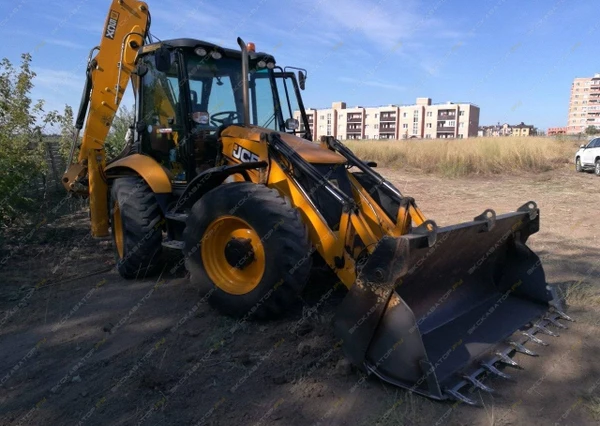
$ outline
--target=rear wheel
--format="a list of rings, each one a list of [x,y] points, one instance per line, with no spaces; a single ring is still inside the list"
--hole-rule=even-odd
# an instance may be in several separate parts
[[[163,218],[153,192],[144,180],[140,178],[127,177],[115,179],[111,189],[111,220],[113,240],[115,247],[115,255],[118,271],[121,276],[128,279],[142,277],[152,272],[160,261],[160,256],[162,249],[162,228]]]
[[[184,232],[184,251],[191,282],[199,287],[212,288],[208,301],[221,312],[238,317],[272,317],[281,315],[293,304],[304,287],[310,272],[312,260],[312,252],[306,228],[299,214],[288,201],[277,192],[262,185],[244,182],[221,185],[208,193],[194,204]]]
[[[576,171],[579,172],[583,172],[583,168],[579,156],[576,160]]]

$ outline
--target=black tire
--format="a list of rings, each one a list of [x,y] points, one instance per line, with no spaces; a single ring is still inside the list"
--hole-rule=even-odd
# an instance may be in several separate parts
[[[262,185],[244,182],[224,184],[210,191],[194,204],[184,231],[184,251],[191,282],[198,287],[210,291],[209,303],[224,314],[236,317],[265,319],[280,316],[295,303],[298,296],[303,290],[310,273],[312,261],[312,252],[307,230],[298,211],[294,209],[290,202],[275,190]],[[203,258],[204,254],[203,248],[212,254],[209,243],[214,245],[215,238],[211,241],[212,224],[227,217],[234,221],[241,219],[253,228],[256,236],[260,241],[264,254],[264,266],[262,276],[254,278],[260,280],[251,290],[243,294],[235,294],[225,291],[210,278]],[[234,268],[231,262],[225,267]]]
[[[576,172],[582,172],[584,171],[579,157],[577,157],[576,162]]]
[[[154,194],[151,189],[143,179],[134,177],[117,178],[112,184],[110,202],[110,215],[117,270],[122,277],[128,279],[140,278],[151,274],[160,263],[162,250],[162,227],[164,220]],[[119,227],[118,222],[120,217],[122,243],[118,244]],[[122,253],[118,252],[120,246]]]
[[[594,172],[595,172],[596,176],[600,177],[600,159],[597,159],[595,163],[595,167]]]

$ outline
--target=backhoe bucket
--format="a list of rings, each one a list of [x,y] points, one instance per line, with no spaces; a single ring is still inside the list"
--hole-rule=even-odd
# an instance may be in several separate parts
[[[538,344],[546,344],[535,334],[539,333],[558,335],[547,326],[564,327],[557,319],[570,319],[561,311],[553,292],[548,288],[540,258],[525,245],[527,237],[539,230],[539,209],[531,201],[516,212],[496,217],[492,210],[488,210],[471,222],[438,229],[429,225],[430,232],[423,232],[419,229],[399,238],[383,238],[361,269],[356,282],[336,313],[336,331],[343,340],[345,353],[355,364],[386,381],[436,399],[455,399],[471,404],[476,403],[459,391],[474,386],[483,390],[492,391],[480,381],[487,373],[508,378],[501,368],[503,364],[517,365],[511,358],[517,351],[535,355],[524,343],[530,340]]]

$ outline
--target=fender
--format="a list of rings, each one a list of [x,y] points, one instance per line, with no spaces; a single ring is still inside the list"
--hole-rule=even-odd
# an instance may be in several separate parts
[[[194,203],[210,190],[222,184],[227,177],[239,173],[243,175],[246,181],[251,180],[246,173],[246,170],[267,168],[268,164],[266,161],[258,161],[256,162],[249,162],[237,164],[220,166],[209,169],[198,175],[190,182],[172,210],[174,212],[192,207]]]
[[[106,167],[105,171],[107,178],[114,178],[122,176],[124,169],[133,171],[144,179],[148,184],[154,193],[159,194],[172,193],[172,188],[171,181],[172,177],[169,172],[165,169],[155,160],[149,156],[138,154],[133,154],[113,162]]]

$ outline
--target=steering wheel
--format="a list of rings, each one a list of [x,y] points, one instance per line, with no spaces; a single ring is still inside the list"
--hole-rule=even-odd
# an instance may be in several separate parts
[[[216,126],[221,126],[233,124],[234,121],[237,120],[239,121],[239,115],[237,111],[224,111],[213,114],[210,118],[210,123]]]

